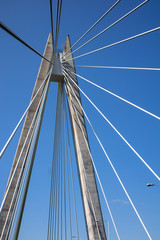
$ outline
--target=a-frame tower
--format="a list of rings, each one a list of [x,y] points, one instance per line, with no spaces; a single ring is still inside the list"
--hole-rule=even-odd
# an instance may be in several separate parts
[[[7,185],[3,200],[1,207],[0,218],[0,239],[4,240],[9,238],[17,205],[17,201],[20,195],[22,179],[25,181],[21,198],[21,202],[18,210],[17,219],[17,223],[15,229],[14,240],[18,239],[18,235],[27,193],[35,155],[42,121],[50,83],[50,81],[60,81],[64,78],[55,71],[53,66],[53,72],[51,72],[52,68],[52,64],[43,59],[42,59],[38,75],[36,81],[31,99],[31,102],[41,85],[42,86],[35,99],[29,109],[27,113],[21,134],[14,159]],[[87,232],[89,240],[98,240],[100,239],[105,240],[106,237],[103,220],[94,172],[90,152],[88,139],[83,111],[80,107],[81,100],[79,91],[77,87],[70,83],[74,88],[77,98],[73,97],[71,86],[66,83],[68,105],[69,107],[71,123],[78,168],[80,184],[86,223]],[[53,55],[52,38],[50,33],[48,39],[44,53],[44,57],[50,61],[52,61]],[[69,37],[67,36],[63,53],[63,55],[68,51],[71,59],[72,53],[70,47],[71,47]],[[71,68],[75,73],[75,69],[73,60],[68,62],[65,58],[65,63],[67,68]],[[80,121],[83,127],[83,132],[80,130],[78,121]],[[74,74],[74,81],[78,84],[77,79]],[[76,106],[77,114],[76,114],[73,106]]]

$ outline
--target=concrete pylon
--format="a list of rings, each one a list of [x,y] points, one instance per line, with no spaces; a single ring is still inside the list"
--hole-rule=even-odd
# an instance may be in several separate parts
[[[72,131],[73,135],[78,167],[80,183],[81,185],[81,190],[83,201],[87,231],[89,240],[106,240],[106,237],[104,225],[99,198],[96,183],[94,171],[90,154],[88,147],[89,145],[84,116],[82,109],[80,107],[78,102],[76,96],[81,104],[81,100],[79,90],[72,82],[68,80],[74,90],[76,97],[73,94],[71,87],[67,83],[66,85],[68,96],[67,95],[69,108],[72,127]],[[64,65],[68,70],[75,71],[74,63],[72,57],[72,52],[70,48],[71,46],[69,36],[67,36],[64,49],[63,54],[65,61]],[[76,77],[73,73],[72,76],[76,84],[79,85]],[[86,139],[87,139],[87,144],[84,137],[80,126],[80,122]],[[69,54],[68,59],[71,60],[67,62],[67,54]],[[65,53],[68,52],[65,57]],[[77,113],[75,113],[75,108]]]
[[[34,127],[34,125],[33,125],[24,149],[23,148],[24,143],[27,136],[35,114],[41,100],[41,99],[45,85],[44,85],[38,94],[30,108],[26,116],[25,120],[19,141],[14,159],[10,174],[8,181],[8,182],[2,203],[0,215],[0,239],[3,240],[8,239],[7,234],[9,233],[13,215],[14,213],[14,209],[19,191],[20,186],[18,184],[17,192],[16,190],[16,186],[19,181],[18,180],[21,175],[20,176],[21,171],[25,171],[22,167],[24,164],[25,158],[26,160],[27,151]],[[40,67],[34,88],[31,99],[32,100],[41,85],[48,73],[50,69],[51,65],[50,63],[43,59],[42,59]],[[51,61],[53,52],[52,43],[52,37],[50,33],[48,39],[44,53],[44,57]],[[18,165],[17,164],[17,163],[22,150],[23,150],[20,160]],[[42,116],[41,119],[39,126],[38,133],[40,130],[42,120]],[[36,139],[36,143],[38,140],[39,134],[37,134]],[[34,154],[33,155],[35,154],[37,144],[35,144]],[[17,170],[15,171],[16,164],[17,166]],[[45,103],[43,107],[44,108],[45,107]],[[15,174],[13,176],[14,170]],[[2,235],[3,232],[3,237]],[[44,109],[43,110],[44,113]]]
[[[72,127],[78,168],[82,194],[85,216],[88,238],[90,240],[106,240],[106,236],[100,204],[96,183],[92,162],[90,155],[90,151],[87,146],[89,146],[87,133],[85,123],[84,116],[79,104],[74,96],[73,96],[71,88],[67,84],[66,86],[68,93],[68,102],[70,113]],[[26,116],[25,120],[19,141],[13,163],[7,185],[5,194],[2,203],[0,215],[0,239],[4,240],[8,239],[7,234],[10,230],[12,219],[14,213],[14,209],[19,191],[20,186],[16,187],[21,171],[25,171],[22,167],[25,162],[29,144],[30,140],[32,136],[32,132],[35,126],[33,125],[26,144],[24,148],[23,147],[24,144],[36,112],[38,106],[39,106],[45,85],[40,91],[37,96],[30,108]],[[49,71],[51,67],[50,63],[43,59],[42,59],[39,71],[34,88],[31,99],[32,100],[42,83]],[[61,72],[60,65],[60,59],[58,55],[54,63],[53,71],[51,76],[50,81],[57,82],[62,82],[64,78]],[[52,37],[50,33],[48,39],[44,53],[44,57],[51,61],[53,52],[52,43]],[[42,110],[36,136],[33,154],[33,162],[36,150],[39,134],[43,117],[43,114],[47,97],[47,93],[46,96]],[[72,52],[70,49],[70,44],[69,35],[67,37],[64,50],[63,55],[69,50],[68,54],[71,54],[69,58],[72,58]],[[66,62],[68,68],[75,72],[74,64],[73,60],[68,63]],[[81,102],[79,90],[72,84],[71,84],[75,91],[76,95],[80,102]],[[80,120],[87,143],[85,141],[81,130],[79,124],[79,120]],[[21,158],[18,164],[17,163],[22,150],[23,149],[23,152]],[[24,208],[26,195],[27,195],[27,189],[24,198],[23,209]],[[77,79],[74,74],[74,80],[78,85]],[[77,111],[78,117],[75,112],[74,105]],[[15,169],[16,165],[18,166],[16,172]],[[16,236],[18,235],[19,227],[18,228]],[[21,218],[23,212],[22,208],[22,212],[20,218]]]

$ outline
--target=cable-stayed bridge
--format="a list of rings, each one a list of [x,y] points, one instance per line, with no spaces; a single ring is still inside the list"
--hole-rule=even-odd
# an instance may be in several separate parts
[[[116,239],[122,239],[119,232],[116,221],[104,190],[106,184],[101,177],[101,173],[97,171],[96,165],[96,160],[92,155],[92,150],[86,128],[86,123],[90,128],[96,140],[126,196],[126,204],[130,203],[139,223],[145,234],[146,238],[153,239],[132,198],[110,157],[104,144],[101,140],[97,131],[92,124],[95,120],[88,117],[88,114],[82,104],[81,97],[84,96],[93,107],[110,127],[117,134],[130,150],[134,156],[139,159],[145,170],[149,172],[154,178],[156,182],[160,180],[158,172],[156,168],[152,168],[152,161],[148,162],[131,143],[120,130],[87,94],[78,83],[77,79],[89,83],[128,105],[130,107],[142,112],[147,117],[153,118],[156,121],[160,120],[159,115],[154,113],[143,107],[102,86],[98,82],[94,82],[78,73],[77,69],[81,68],[88,69],[106,69],[134,71],[144,71],[148,72],[159,73],[160,69],[158,67],[118,66],[74,64],[75,61],[86,56],[106,50],[120,44],[159,33],[160,27],[155,26],[151,28],[114,42],[101,47],[97,47],[84,53],[74,56],[75,53],[118,24],[124,19],[138,11],[146,5],[148,1],[141,2],[111,24],[85,42],[80,47],[76,47],[102,20],[119,6],[121,1],[114,2],[107,10],[72,46],[67,35],[65,44],[61,52],[57,51],[59,35],[62,6],[62,1],[57,2],[56,26],[54,32],[53,23],[53,10],[52,1],[50,1],[50,9],[51,31],[49,35],[45,49],[44,54],[41,54],[1,21],[1,29],[13,37],[26,47],[42,58],[41,64],[30,102],[19,122],[1,151],[1,155],[2,161],[12,142],[17,131],[24,121],[22,130],[11,170],[1,206],[0,225],[1,239],[18,239],[20,229],[23,217],[31,175],[43,118],[47,101],[48,94],[51,84],[58,85],[56,109],[55,126],[51,180],[48,222],[47,239],[84,239],[81,235],[78,217],[78,210],[79,206],[76,202],[76,188],[73,177],[74,173],[72,163],[73,162],[71,150],[69,122],[71,122],[72,135],[77,162],[79,180],[83,205],[85,223],[86,227],[86,238],[91,239],[110,239],[110,229],[106,230],[104,213],[98,192],[101,192],[107,210],[114,229]],[[75,226],[73,230],[73,221]]]

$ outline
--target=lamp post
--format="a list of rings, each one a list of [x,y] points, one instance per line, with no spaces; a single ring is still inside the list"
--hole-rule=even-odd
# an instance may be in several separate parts
[[[155,186],[160,186],[160,184],[158,184],[148,183],[147,185],[148,187]]]

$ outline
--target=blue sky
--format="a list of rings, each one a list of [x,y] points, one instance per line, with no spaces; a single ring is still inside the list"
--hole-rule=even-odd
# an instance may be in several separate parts
[[[150,172],[82,95],[82,101],[84,108],[105,148],[119,174],[144,222],[152,238],[156,240],[160,239],[159,235],[160,207],[159,203],[160,195],[160,187],[147,188],[146,183],[151,182],[158,184],[158,180]],[[28,105],[32,92],[41,60],[39,57],[0,29],[0,136],[0,148],[1,150]],[[36,156],[20,233],[19,239],[45,239],[47,232],[48,211],[53,139],[57,88],[56,84],[52,83],[50,89]],[[126,104],[80,79],[79,84],[84,91],[125,137],[156,173],[160,176],[160,143],[159,139],[160,133],[160,125],[158,120]],[[160,99],[160,71],[154,71],[97,69],[81,68],[76,67],[77,73],[155,114],[160,116],[160,109],[159,105]],[[27,42],[42,54],[50,31],[51,31],[49,1],[41,0],[16,1],[1,0],[0,11],[1,20]],[[147,236],[138,220],[112,170],[97,142],[88,124],[87,129],[89,136],[92,154],[116,223],[120,238],[124,240],[140,239],[145,240]],[[91,65],[147,67],[160,67],[160,49],[159,45],[160,37],[160,31],[148,35],[96,53],[75,60],[75,64]],[[67,34],[69,34],[72,44],[108,9],[112,6],[115,1],[97,0],[68,1],[63,0],[63,6],[60,29],[58,49],[63,49]],[[160,26],[160,17],[159,13],[160,5],[159,0],[150,0],[144,6],[82,49],[75,53],[75,57],[82,54],[145,31]],[[82,44],[142,2],[142,0],[122,0],[112,12],[102,20],[100,24],[83,39]],[[0,162],[0,202],[2,200],[6,184],[14,156],[20,133],[20,128]],[[85,229],[79,189],[77,187],[77,197],[79,205],[80,233],[81,239],[86,239]],[[100,188],[99,190],[105,224],[109,219],[111,239],[117,239],[101,193]],[[53,1],[54,20],[56,18],[56,1]],[[74,163],[75,175],[76,176],[76,167]]]

